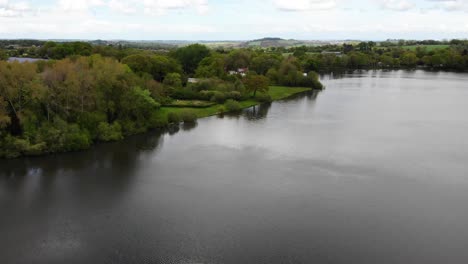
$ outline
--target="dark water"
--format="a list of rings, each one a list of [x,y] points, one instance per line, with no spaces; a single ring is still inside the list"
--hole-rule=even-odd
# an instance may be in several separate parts
[[[159,133],[135,137],[123,142],[101,145],[87,152],[0,162],[0,263],[306,263],[359,264],[390,263],[468,263],[468,75],[452,73],[406,72],[402,71],[386,72],[376,71],[324,78],[327,89],[321,93],[304,95],[292,100],[250,109],[239,117],[209,118],[201,120],[196,127],[182,127],[163,134]]]

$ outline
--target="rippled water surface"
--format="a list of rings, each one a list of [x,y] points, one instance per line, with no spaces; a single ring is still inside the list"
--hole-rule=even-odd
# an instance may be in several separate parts
[[[359,264],[390,263],[468,263],[468,74],[396,71],[388,72],[372,71],[322,77],[327,88],[323,92],[306,94],[293,99],[247,110],[238,117],[213,117],[200,120],[197,126],[184,126],[166,133],[155,132],[116,143],[100,145],[89,151],[37,158],[0,161],[0,263],[304,263]]]

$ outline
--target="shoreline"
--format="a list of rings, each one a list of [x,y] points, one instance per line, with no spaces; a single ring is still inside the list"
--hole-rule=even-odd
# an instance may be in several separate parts
[[[216,104],[205,108],[183,107],[161,107],[158,111],[161,119],[167,120],[168,113],[179,113],[188,110],[192,111],[196,114],[197,118],[194,123],[201,119],[222,114],[228,114],[231,112],[227,111],[222,112],[218,110],[225,104]],[[50,152],[39,153],[35,155],[22,155],[15,157],[8,158],[6,157],[0,158],[0,160],[8,160],[26,158],[45,157],[43,156],[59,155],[77,152],[86,151],[95,147],[101,144],[124,141],[130,137],[147,133],[157,130],[162,130],[172,125],[180,125],[184,123],[182,122],[175,124],[170,124],[168,123],[163,126],[155,127],[149,129],[143,132],[127,135],[120,140],[110,141],[106,142],[102,141],[95,141],[88,148],[74,151]],[[313,88],[299,87],[271,86],[268,92],[272,99],[272,102],[284,100],[299,94],[314,90]],[[241,111],[245,109],[265,103],[254,99],[255,98],[251,98],[244,101],[239,101]]]
[[[226,114],[230,112],[222,112],[218,109],[224,105],[222,104],[216,104],[211,106],[203,108],[187,107],[176,107],[164,106],[159,109],[161,119],[162,118],[167,118],[168,113],[180,113],[187,110],[193,111],[197,115],[197,119],[208,117],[220,114]],[[312,88],[300,87],[270,86],[270,90],[268,92],[272,99],[271,103],[272,102],[283,100],[295,95],[309,91],[313,90]],[[241,110],[265,103],[253,98],[239,102]]]

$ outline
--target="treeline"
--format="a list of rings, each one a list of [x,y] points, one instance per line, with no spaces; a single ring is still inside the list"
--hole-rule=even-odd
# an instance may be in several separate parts
[[[258,101],[272,101],[267,92],[269,85],[278,84],[288,86],[306,86],[318,89],[322,87],[315,72],[304,74],[300,61],[292,57],[286,58],[279,54],[268,54],[263,51],[237,50],[227,52],[210,50],[202,45],[192,45],[165,53],[137,50],[126,53],[118,47],[91,46],[86,43],[54,43],[48,42],[38,49],[39,55],[51,58],[65,58],[56,60],[52,59],[30,63],[24,63],[0,61],[0,157],[12,158],[20,156],[80,150],[89,148],[93,143],[120,140],[126,136],[147,131],[153,128],[167,126],[170,122],[191,121],[196,118],[193,113],[185,112],[180,116],[160,110],[162,106],[174,104],[179,99],[195,99],[220,104],[227,110],[239,110],[239,102],[254,97]]]
[[[295,56],[299,58],[305,71],[319,71],[321,72],[348,69],[366,69],[370,68],[389,69],[410,68],[421,67],[438,70],[447,70],[464,71],[468,70],[468,45],[462,44],[453,45],[446,48],[441,48],[429,49],[423,46],[410,49],[400,47],[394,48],[383,48],[375,46],[375,43],[362,43],[358,45],[350,47],[345,45],[340,53],[331,53],[327,52],[317,53],[295,52]]]
[[[121,60],[139,75],[146,78],[150,77],[160,83],[166,88],[161,91],[162,98],[159,100],[186,99],[208,100],[223,103],[228,99],[245,100],[254,92],[255,96],[257,91],[265,91],[269,85],[278,85],[294,87],[308,87],[320,90],[322,87],[315,72],[304,73],[301,63],[296,59],[292,57],[285,58],[282,54],[269,54],[262,50],[239,49],[228,51],[212,51],[203,45],[196,44],[171,51],[168,55],[155,54],[149,55],[144,53],[131,55]],[[266,101],[270,100],[267,95],[259,93],[259,97]],[[195,77],[194,82],[188,82],[189,77]]]
[[[119,63],[115,60],[98,56],[91,56],[37,64],[26,63],[22,64],[16,62],[10,63],[0,62],[0,157],[12,157],[86,149],[95,141],[103,141],[118,140],[127,135],[145,131],[149,128],[160,125],[155,114],[160,105],[152,98],[149,89],[151,80],[145,80],[137,76],[125,65]]]
[[[0,53],[2,53],[8,57],[23,57],[58,60],[66,58],[70,56],[89,56],[95,54],[99,54],[106,57],[113,57],[120,60],[125,57],[132,54],[138,53],[143,51],[137,49],[125,47],[120,45],[115,46],[107,45],[92,45],[92,43],[84,42],[67,42],[61,43],[48,41],[50,42],[38,42],[37,45],[10,45],[4,46]],[[18,43],[27,44],[22,42]]]
[[[24,47],[41,46],[46,42],[44,41],[27,39],[9,40],[4,40],[0,39],[0,48],[7,49],[13,49],[16,47]]]
[[[273,52],[279,52],[291,54],[310,53],[333,52],[341,52],[345,53],[353,51],[369,51],[369,48],[404,48],[410,46],[421,46],[422,49],[426,46],[448,46],[457,48],[461,46],[468,47],[468,40],[453,39],[449,41],[425,40],[390,40],[378,42],[370,41],[358,42],[354,43],[350,42],[342,44],[332,44],[312,46],[298,46],[286,48],[284,47],[273,47],[268,49],[268,51]]]
[[[450,40],[441,40],[443,41],[437,40],[406,40],[400,39],[402,40],[390,40],[384,41],[379,43],[379,46],[388,47],[402,46],[406,46],[423,45],[421,46],[428,45],[457,45],[461,43],[468,43],[468,41],[466,40],[460,40],[456,39]]]

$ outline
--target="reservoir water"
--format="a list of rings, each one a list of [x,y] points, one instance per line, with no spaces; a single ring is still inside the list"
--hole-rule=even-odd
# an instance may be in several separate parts
[[[185,126],[165,132],[155,132],[130,138],[121,142],[99,145],[88,151],[33,158],[0,161],[0,263],[48,263],[329,263],[333,264],[468,263],[468,74],[418,71],[364,71],[321,77],[326,88],[323,92],[303,94],[292,99],[249,109],[237,116],[213,117],[200,120],[196,126]]]

